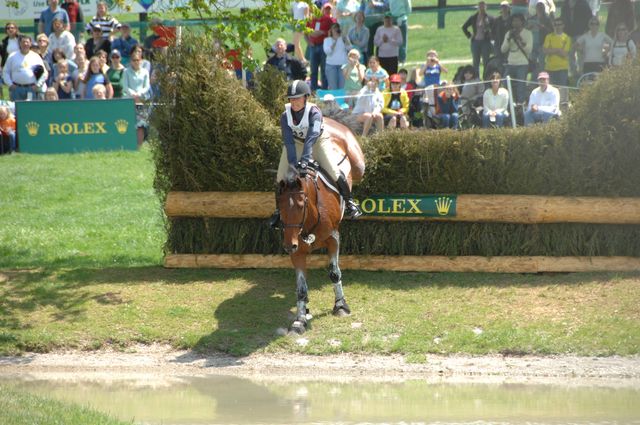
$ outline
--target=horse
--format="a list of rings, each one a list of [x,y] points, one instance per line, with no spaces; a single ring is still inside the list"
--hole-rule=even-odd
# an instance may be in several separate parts
[[[278,205],[281,215],[284,249],[290,256],[296,275],[297,310],[295,319],[290,328],[295,333],[302,334],[307,330],[309,317],[308,302],[308,290],[306,274],[306,256],[317,249],[326,248],[329,256],[329,277],[333,284],[335,299],[332,313],[337,316],[348,316],[351,311],[345,300],[342,285],[342,275],[339,266],[339,226],[342,219],[344,206],[341,198],[333,184],[318,170],[299,170],[291,166],[286,179],[278,183]],[[345,168],[350,171],[345,174],[350,185],[355,181],[362,179],[365,167],[363,153],[355,137],[349,128],[329,118],[325,118],[325,127],[337,151],[341,153]]]

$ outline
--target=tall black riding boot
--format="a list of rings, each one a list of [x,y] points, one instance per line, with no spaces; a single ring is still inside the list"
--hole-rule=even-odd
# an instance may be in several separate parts
[[[339,191],[341,195],[345,201],[345,216],[351,219],[355,219],[359,217],[363,214],[359,206],[354,201],[352,197],[351,191],[345,177],[342,174],[338,179],[336,183]]]
[[[270,228],[274,229],[278,229],[280,227],[281,221],[280,212],[278,206],[278,202],[279,194],[277,189],[276,188],[275,194],[276,208],[274,212],[270,218],[268,223]]]

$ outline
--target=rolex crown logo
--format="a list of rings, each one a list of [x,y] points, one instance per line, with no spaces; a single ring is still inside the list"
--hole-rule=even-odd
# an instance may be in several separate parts
[[[121,119],[120,119],[115,122],[115,123],[118,133],[122,134],[126,133],[127,129],[129,124],[127,120]]]
[[[25,124],[28,134],[33,137],[37,136],[39,130],[39,126],[41,126],[36,122],[31,121]]]
[[[438,197],[435,201],[436,207],[438,214],[443,216],[448,214],[452,203],[452,199],[448,197]]]

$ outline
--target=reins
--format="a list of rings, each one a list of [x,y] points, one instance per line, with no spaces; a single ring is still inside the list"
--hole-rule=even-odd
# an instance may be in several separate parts
[[[321,203],[320,198],[320,194],[317,182],[317,174],[314,174],[312,179],[313,185],[316,191],[316,202],[317,218],[316,222],[308,231],[303,233],[304,229],[304,225],[306,221],[308,212],[309,197],[306,191],[304,190],[288,193],[289,197],[296,195],[304,195],[303,212],[302,222],[293,224],[283,222],[282,231],[286,228],[300,228],[299,235],[302,235],[303,240],[307,240],[308,236],[313,234],[313,231],[317,228],[321,221],[320,212],[320,207]],[[305,181],[311,177],[308,174],[304,176]],[[313,240],[315,240],[314,236]]]

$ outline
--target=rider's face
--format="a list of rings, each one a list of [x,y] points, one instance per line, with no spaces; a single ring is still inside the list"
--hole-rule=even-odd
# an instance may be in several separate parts
[[[298,111],[304,108],[305,106],[305,97],[301,97],[297,98],[290,98],[289,101],[291,105],[291,107],[293,111]]]

